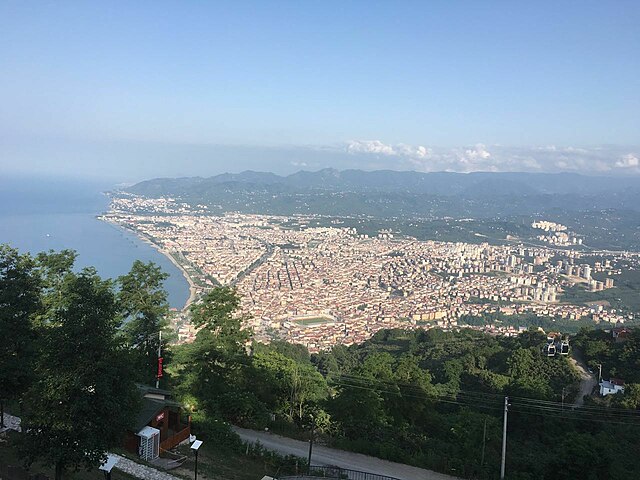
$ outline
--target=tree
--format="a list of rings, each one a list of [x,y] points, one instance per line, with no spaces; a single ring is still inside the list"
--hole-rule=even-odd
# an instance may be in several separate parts
[[[266,403],[283,413],[289,420],[301,425],[308,407],[327,397],[328,388],[324,378],[309,361],[297,361],[280,353],[277,349],[270,346],[259,348],[253,357],[253,366],[256,372],[254,383],[259,394]]]
[[[619,393],[614,396],[612,403],[616,406],[629,409],[636,409],[640,408],[640,384],[636,383],[629,384],[625,385],[624,393]]]
[[[33,360],[35,353],[36,331],[34,327],[34,317],[42,308],[40,293],[42,284],[34,259],[28,255],[20,255],[17,250],[5,245],[0,245],[0,408],[0,426],[4,426],[4,396],[8,399],[19,399],[33,379]]]
[[[120,322],[117,316],[117,307],[111,282],[102,280],[93,269],[85,269],[79,274],[66,272],[59,283],[59,295],[55,295],[43,323],[41,348],[35,367],[36,379],[26,394],[23,418],[24,437],[22,446],[27,463],[39,459],[55,465],[55,480],[61,480],[65,471],[96,466],[105,459],[106,451],[120,444],[122,437],[137,406],[138,397],[128,353],[118,333]]]
[[[236,291],[229,287],[219,287],[208,292],[200,302],[191,306],[192,324],[200,328],[193,343],[179,348],[176,353],[176,363],[180,364],[180,381],[179,390],[184,393],[189,392],[196,396],[206,409],[224,414],[230,412],[224,407],[231,405],[233,398],[239,399],[242,392],[252,390],[246,379],[249,363],[249,357],[246,350],[250,336],[250,331],[243,328],[242,319],[236,312],[240,304],[240,299]],[[254,401],[243,396],[242,400],[243,404],[250,404]]]
[[[77,255],[74,250],[63,250],[56,252],[50,250],[47,252],[40,252],[36,257],[36,262],[42,278],[42,287],[41,296],[43,309],[42,314],[37,318],[36,322],[38,326],[47,321],[47,312],[55,306],[60,300],[62,293],[61,286],[65,276],[72,271]]]
[[[161,345],[160,332],[167,327],[167,317],[169,310],[167,299],[167,293],[162,284],[169,276],[152,262],[146,263],[136,260],[129,273],[118,278],[117,282],[120,288],[118,295],[118,301],[125,324],[124,329],[128,344],[135,352],[135,366],[139,376],[139,380],[148,383],[154,381],[156,377],[157,355],[158,349]]]

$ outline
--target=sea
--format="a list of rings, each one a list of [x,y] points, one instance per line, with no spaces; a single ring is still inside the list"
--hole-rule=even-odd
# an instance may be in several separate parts
[[[131,233],[96,218],[100,214],[107,211],[109,200],[105,192],[114,188],[113,184],[93,180],[61,179],[22,177],[0,178],[0,244],[6,243],[22,252],[38,253],[43,251],[69,249],[75,250],[78,254],[76,265],[77,270],[92,265],[103,278],[115,278],[128,272],[135,260],[151,261],[159,265],[169,276],[165,283],[170,306],[179,309],[183,308],[189,296],[189,286],[181,271],[163,255],[154,248]]]

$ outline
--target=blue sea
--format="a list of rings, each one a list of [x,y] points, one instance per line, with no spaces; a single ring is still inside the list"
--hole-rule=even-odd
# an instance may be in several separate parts
[[[74,249],[78,254],[76,267],[94,266],[102,277],[114,278],[127,273],[136,259],[155,262],[170,276],[164,284],[168,292],[170,306],[181,309],[189,297],[189,287],[180,270],[155,249],[132,234],[100,220],[95,216],[108,210],[108,198],[103,192],[114,187],[109,183],[90,181],[23,178],[1,178],[0,183],[0,243],[6,243],[24,252],[36,253],[49,250]]]

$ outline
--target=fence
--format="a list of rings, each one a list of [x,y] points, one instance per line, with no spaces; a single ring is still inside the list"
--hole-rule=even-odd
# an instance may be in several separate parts
[[[329,466],[311,466],[309,472],[309,476],[314,477],[322,477],[336,479],[361,480],[399,480],[394,477],[385,476],[368,472],[359,471]]]
[[[160,444],[160,450],[169,450],[173,448],[185,440],[190,437],[190,424],[182,430],[176,433],[162,442]]]

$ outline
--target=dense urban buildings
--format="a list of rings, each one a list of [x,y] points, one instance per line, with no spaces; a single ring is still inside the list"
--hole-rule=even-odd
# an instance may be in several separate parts
[[[214,285],[235,285],[243,299],[242,310],[258,339],[282,338],[305,345],[313,352],[338,344],[348,345],[364,341],[380,329],[428,327],[456,328],[461,317],[500,312],[504,315],[528,314],[573,320],[587,317],[616,324],[628,318],[605,302],[573,303],[563,301],[563,289],[580,284],[592,292],[615,287],[614,276],[620,273],[609,260],[590,264],[582,261],[584,251],[513,243],[501,244],[423,241],[382,230],[373,238],[359,233],[356,228],[341,227],[339,221],[328,222],[329,226],[311,226],[308,216],[289,217],[230,213],[212,216],[202,204],[193,208],[170,198],[153,199],[120,194],[112,199],[111,211],[102,218],[128,229],[149,240],[183,269],[192,286],[192,300]],[[181,340],[188,341],[195,335],[184,312],[179,332]],[[541,221],[539,227],[551,232],[565,232],[563,226]],[[516,334],[518,327],[482,327],[501,334]],[[591,276],[597,273],[606,277],[598,281]]]

